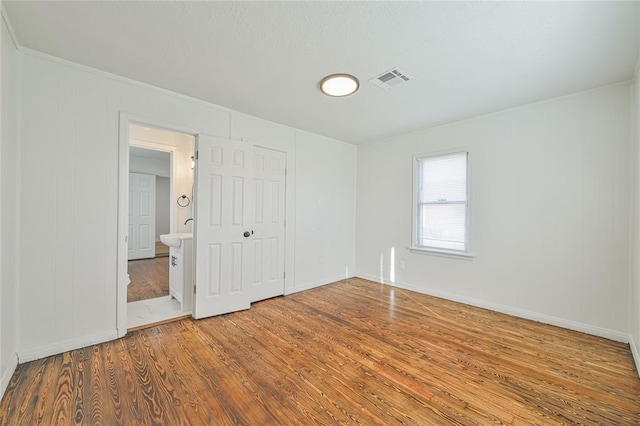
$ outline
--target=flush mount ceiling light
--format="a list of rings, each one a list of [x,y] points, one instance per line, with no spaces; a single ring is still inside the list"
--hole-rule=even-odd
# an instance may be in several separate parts
[[[357,78],[348,74],[333,74],[323,78],[320,82],[320,90],[326,95],[334,97],[341,97],[350,95],[356,92],[359,87],[359,82]]]

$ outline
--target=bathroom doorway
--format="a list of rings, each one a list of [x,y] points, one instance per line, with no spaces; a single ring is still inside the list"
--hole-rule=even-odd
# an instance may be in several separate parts
[[[128,271],[130,282],[127,288],[127,303],[169,296],[168,266],[169,248],[160,241],[160,234],[170,234],[171,153],[133,145],[136,141],[132,141],[129,152],[129,194]]]
[[[161,241],[161,235],[171,235],[193,233],[193,155],[195,144],[194,136],[143,125],[130,124],[129,129],[129,181],[127,243],[128,247],[127,272],[128,276],[127,295],[127,327],[129,331],[191,315],[191,306],[185,303],[181,293],[170,288],[170,270],[176,266],[176,258],[170,254],[170,247]],[[185,269],[192,265],[180,265]]]

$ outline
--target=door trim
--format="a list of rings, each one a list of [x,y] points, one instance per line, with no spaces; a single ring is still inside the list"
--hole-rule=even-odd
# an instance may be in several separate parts
[[[117,246],[116,323],[117,337],[124,337],[127,332],[127,287],[128,281],[127,264],[127,253],[128,249],[127,242],[128,212],[129,162],[129,150],[130,142],[129,137],[131,124],[151,127],[194,136],[197,144],[198,136],[202,131],[161,121],[148,117],[120,112],[119,117],[119,143],[118,192]],[[172,154],[172,174],[175,174],[175,167]],[[165,146],[165,149],[171,147]]]

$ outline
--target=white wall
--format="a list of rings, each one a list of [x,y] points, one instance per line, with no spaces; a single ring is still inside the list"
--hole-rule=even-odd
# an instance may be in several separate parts
[[[629,300],[629,320],[630,346],[635,360],[637,372],[640,376],[640,261],[640,79],[639,70],[637,67],[634,84],[632,109],[634,117],[633,136],[633,145],[634,151],[632,157],[635,161],[633,180],[634,199],[633,220],[632,268],[632,279],[630,283]]]
[[[302,290],[354,276],[354,258],[350,255],[355,249],[355,234],[350,230],[355,229],[355,217],[352,213],[355,207],[356,147],[337,142],[332,142],[315,135],[300,132],[297,139],[296,198],[296,217],[297,221],[296,244],[296,288]]]
[[[328,261],[312,268],[320,281],[343,275],[344,267],[354,263],[354,204],[340,202],[326,219],[319,212],[297,208],[295,195],[310,192],[344,191],[344,198],[353,197],[354,180],[337,187],[333,176],[354,177],[355,150],[351,145],[321,137],[313,137],[303,132],[172,93],[51,58],[25,49],[23,54],[22,151],[24,161],[20,162],[22,186],[20,241],[19,353],[21,362],[116,337],[117,275],[118,162],[119,119],[120,112],[152,124],[158,121],[216,136],[248,141],[286,152],[289,171],[287,178],[287,255],[285,291],[289,293],[298,289],[296,271],[305,258],[293,255],[301,224],[317,223],[324,219],[332,222],[340,231],[314,237],[315,245],[306,248],[305,256],[315,259],[324,256]],[[311,167],[315,153],[338,153],[349,152],[351,160],[332,163],[315,169],[296,182],[296,166]],[[338,262],[325,249],[325,238],[342,248],[345,258]],[[33,268],[33,259],[38,259],[38,268]]]
[[[357,242],[356,275],[389,283],[391,267],[395,266],[395,285],[620,340],[628,339],[628,301],[631,191],[632,173],[631,145],[630,84],[621,84],[451,124],[360,146],[358,152]],[[410,252],[412,211],[412,155],[471,145],[472,249],[477,258],[470,261]],[[388,265],[392,248],[395,252],[396,265]],[[405,269],[397,268],[404,261]]]
[[[167,154],[167,158],[166,160],[130,155],[129,166],[129,171],[135,173],[152,174],[161,177],[169,177],[171,172],[170,169],[170,163],[169,154]]]
[[[17,190],[18,128],[18,114],[20,81],[19,64],[19,55],[4,20],[0,19],[1,66],[0,73],[1,78],[0,89],[1,111],[0,132],[0,396],[3,395],[17,364],[17,321],[16,298],[18,273],[17,268],[17,259],[15,247],[17,243],[17,214],[18,194]]]

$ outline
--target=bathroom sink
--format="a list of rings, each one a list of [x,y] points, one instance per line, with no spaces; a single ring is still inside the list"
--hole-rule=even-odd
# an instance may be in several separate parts
[[[171,234],[164,234],[160,235],[160,239],[162,243],[168,246],[177,248],[181,246],[183,240],[192,238],[192,233],[173,233]]]

